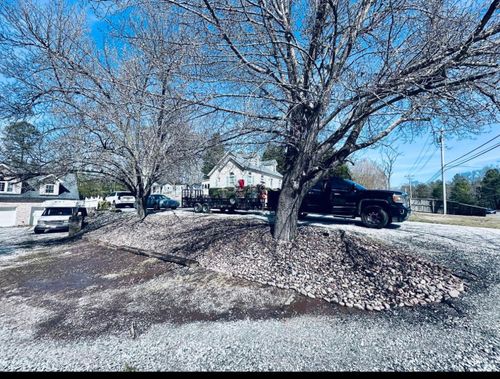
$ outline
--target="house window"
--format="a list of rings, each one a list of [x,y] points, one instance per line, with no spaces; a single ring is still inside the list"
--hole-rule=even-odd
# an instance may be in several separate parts
[[[273,185],[273,180],[271,177],[270,182],[270,186],[272,189]]]
[[[261,184],[265,184],[265,180],[264,175],[261,175],[261,176],[260,180]]]
[[[247,175],[247,184],[249,185],[253,185],[253,176],[251,172],[250,171]]]
[[[48,194],[54,194],[54,184],[46,184],[45,187],[45,193]]]
[[[14,192],[14,184],[9,182],[8,184],[7,182],[7,192]]]
[[[7,183],[3,182],[0,182],[0,192],[5,192],[5,184]]]
[[[229,186],[234,186],[236,183],[235,179],[235,175],[232,171],[229,175]]]

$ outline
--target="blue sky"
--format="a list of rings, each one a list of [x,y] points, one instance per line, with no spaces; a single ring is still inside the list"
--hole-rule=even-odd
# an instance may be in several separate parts
[[[414,141],[405,143],[404,142],[396,143],[392,146],[403,153],[396,161],[394,173],[391,179],[391,186],[398,187],[409,182],[405,175],[411,174],[414,175],[413,181],[426,182],[436,173],[441,169],[441,158],[439,145],[433,142],[427,133],[415,139]],[[482,150],[491,147],[500,142],[500,125],[496,125],[485,129],[483,133],[479,135],[470,135],[465,138],[459,139],[450,135],[445,135],[445,163],[453,160],[465,154],[486,142],[496,137],[498,137],[473,153],[465,157],[469,157]],[[455,174],[481,169],[486,166],[491,165],[500,167],[500,147],[490,151],[457,167],[445,171],[445,178],[447,182],[452,180]],[[380,162],[380,154],[378,150],[368,150],[359,155],[359,157],[366,157],[374,160]],[[419,164],[415,164],[420,155]],[[440,173],[436,180],[441,179]]]
[[[426,182],[434,176],[440,169],[440,153],[439,146],[433,140],[432,136],[426,134],[417,137],[411,142],[396,142],[391,145],[402,152],[395,164],[395,169],[391,181],[392,187],[398,187],[409,182],[405,175],[412,174],[415,181]],[[485,129],[481,135],[472,135],[465,138],[459,139],[450,135],[445,135],[445,163],[453,160],[497,136],[499,137],[489,143],[484,147],[492,146],[500,141],[500,124]],[[464,164],[446,171],[446,180],[450,181],[456,173],[477,170],[489,165],[500,167],[500,147],[499,147]],[[102,46],[102,37],[108,29],[106,24],[97,18],[90,7],[84,6],[88,17],[87,21],[93,39],[97,42],[98,46]],[[374,149],[369,149],[359,153],[357,157],[367,157],[379,162],[381,159],[379,151]],[[77,0],[70,0],[72,4],[84,5]],[[114,17],[120,18],[123,14]],[[436,179],[441,179],[439,175]]]

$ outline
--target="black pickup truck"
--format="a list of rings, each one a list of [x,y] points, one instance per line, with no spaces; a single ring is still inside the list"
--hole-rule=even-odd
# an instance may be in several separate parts
[[[302,203],[300,210],[299,217],[303,217],[309,213],[327,214],[347,218],[361,217],[363,224],[368,227],[375,228],[382,228],[393,222],[404,222],[409,216],[411,211],[409,208],[407,195],[401,192],[396,191],[378,190],[369,190],[358,184],[350,180],[335,177],[318,182],[307,194]],[[269,191],[268,205],[270,209],[276,209],[279,195],[279,191]]]

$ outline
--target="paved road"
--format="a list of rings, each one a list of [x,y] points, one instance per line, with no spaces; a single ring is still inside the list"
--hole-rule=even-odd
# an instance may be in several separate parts
[[[337,306],[322,306],[322,312],[307,311],[281,317],[267,314],[260,317],[246,316],[244,312],[235,317],[226,316],[237,309],[250,309],[250,303],[266,298],[261,308],[278,306],[285,310],[290,292],[231,281],[212,273],[213,287],[203,284],[207,274],[179,268],[152,278],[142,278],[139,284],[132,279],[123,280],[115,292],[88,287],[67,295],[59,287],[35,301],[40,292],[31,293],[25,288],[14,288],[18,280],[7,280],[12,268],[5,261],[0,270],[0,279],[5,279],[0,307],[0,369],[5,370],[184,370],[397,370],[454,371],[483,370],[498,371],[500,367],[500,230],[406,222],[390,229],[374,230],[363,228],[355,222],[311,217],[304,222],[330,228],[343,228],[393,242],[404,249],[411,245],[422,256],[449,267],[466,281],[467,289],[464,296],[452,302],[413,308],[401,308],[379,313],[344,310]],[[140,330],[133,339],[126,320],[138,320],[156,312],[163,314],[178,306],[175,320],[165,317]],[[107,322],[113,324],[113,320],[127,328],[110,327],[95,335],[78,328],[82,325],[99,330],[100,323]],[[49,267],[67,267],[60,262],[69,255],[62,247],[59,253],[53,251]],[[58,318],[56,308],[62,304],[73,306],[74,315],[65,319]],[[188,316],[188,306],[211,315],[210,320]],[[23,242],[23,233],[17,228],[10,241]],[[120,300],[129,311],[124,315],[114,307]],[[95,317],[99,322],[85,324],[85,317]],[[85,257],[81,244],[73,248]],[[143,293],[150,293],[151,297],[141,298]],[[169,301],[157,303],[162,296]],[[58,330],[56,337],[50,330]],[[236,215],[224,217],[249,217]]]

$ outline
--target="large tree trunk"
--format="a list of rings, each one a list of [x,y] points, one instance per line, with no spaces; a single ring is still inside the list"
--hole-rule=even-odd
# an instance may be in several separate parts
[[[150,189],[146,190],[143,185],[142,180],[142,178],[138,178],[138,183],[139,183],[136,190],[136,207],[137,213],[140,219],[142,220],[146,218],[147,214],[147,198],[149,197],[150,193]]]
[[[299,209],[303,198],[298,191],[294,190],[291,186],[287,186],[283,185],[279,198],[274,227],[274,238],[280,241],[291,241],[296,236],[297,230],[297,225]]]
[[[297,233],[297,224],[300,207],[304,198],[308,191],[314,183],[310,182],[304,183],[302,175],[304,171],[304,161],[301,157],[296,159],[294,167],[284,175],[282,187],[279,197],[276,213],[273,236],[277,241],[290,241],[294,239]]]
[[[136,207],[137,213],[140,219],[143,220],[147,215],[147,196],[141,196],[137,195],[136,198]]]
[[[301,107],[291,110],[295,119],[295,125],[290,129],[295,131],[301,141],[297,147],[288,147],[285,160],[285,173],[283,178],[282,187],[279,198],[276,213],[273,236],[276,240],[288,242],[293,240],[297,233],[297,225],[299,210],[303,199],[308,191],[314,184],[311,180],[305,180],[305,174],[309,171],[310,167],[312,154],[314,150],[317,133],[313,126],[316,121],[317,112],[312,116],[309,111]],[[309,133],[305,133],[308,129]]]

